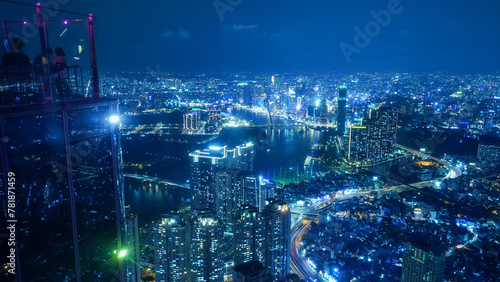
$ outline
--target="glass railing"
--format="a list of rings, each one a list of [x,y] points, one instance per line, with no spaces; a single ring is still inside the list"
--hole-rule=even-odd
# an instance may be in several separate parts
[[[93,20],[91,16],[83,19],[44,19],[39,12],[33,21],[4,21],[0,34],[2,42],[0,49],[0,108],[40,103],[49,103],[90,98],[99,96],[98,86],[94,87],[94,82],[97,82],[97,69],[95,55],[95,49],[93,49]]]

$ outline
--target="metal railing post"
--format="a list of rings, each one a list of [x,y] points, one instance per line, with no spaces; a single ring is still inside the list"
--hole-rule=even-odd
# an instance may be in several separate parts
[[[42,60],[42,80],[44,96],[44,102],[48,101],[52,102],[52,95],[50,77],[49,69],[48,54],[46,44],[46,28],[45,21],[43,17],[40,3],[36,3],[36,13],[38,20],[39,33],[41,50]]]
[[[97,63],[96,52],[95,43],[94,24],[93,22],[94,18],[92,14],[89,14],[88,19],[88,26],[89,40],[90,48],[91,62],[92,76],[93,98],[98,98],[100,97],[100,93],[98,76]]]

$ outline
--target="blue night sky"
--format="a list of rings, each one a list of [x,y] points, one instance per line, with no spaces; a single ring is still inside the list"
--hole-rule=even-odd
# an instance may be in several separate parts
[[[123,0],[89,1],[73,0],[50,0],[58,4],[59,8],[85,14],[92,13],[97,17],[96,25],[99,63],[102,70],[142,71],[148,68],[164,71],[193,71],[197,72],[214,71],[330,72],[391,71],[447,71],[461,73],[492,73],[500,70],[500,20],[498,16],[500,0],[472,1],[456,0],[432,1],[390,0],[378,1],[302,0],[272,1],[250,0],[163,0],[137,1]],[[31,8],[0,2],[0,19],[17,20],[28,13],[34,14]],[[382,15],[390,14],[390,19],[382,16],[382,24],[378,23],[372,12],[382,11]],[[356,26],[364,33],[360,36],[355,30]],[[60,13],[54,18],[65,18],[64,14]],[[217,3],[219,11],[213,6]],[[342,50],[341,44],[348,49]]]

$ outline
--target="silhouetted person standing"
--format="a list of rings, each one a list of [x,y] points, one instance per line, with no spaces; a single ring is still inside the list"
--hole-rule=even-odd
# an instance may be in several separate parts
[[[43,64],[44,64],[42,55],[39,55],[35,57],[33,61],[33,68],[36,75],[41,77],[43,74]],[[53,52],[53,51],[51,48],[47,47],[47,61],[52,56]],[[49,60],[45,63],[49,64]],[[50,65],[49,66],[50,68]]]
[[[55,50],[55,55],[52,59],[52,69],[53,73],[52,76],[57,93],[60,100],[65,100],[69,99],[69,86],[66,80],[66,66],[67,68],[66,60],[66,56],[62,48],[58,47]]]
[[[21,52],[20,51],[24,44],[21,38],[16,37],[10,38],[10,44],[12,48],[12,52],[7,53],[2,56],[1,62],[2,66],[2,70],[7,78],[22,79],[30,79],[31,63],[29,57]]]

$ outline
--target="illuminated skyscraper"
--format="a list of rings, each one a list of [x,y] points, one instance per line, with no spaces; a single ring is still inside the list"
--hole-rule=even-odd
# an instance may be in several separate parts
[[[264,264],[269,271],[273,278],[273,281],[281,281],[290,272],[290,243],[291,221],[291,215],[288,204],[281,200],[272,198],[267,200],[267,204],[262,213],[265,223],[265,245]]]
[[[199,111],[197,112],[193,112],[187,113],[183,115],[183,133],[188,134],[196,133],[199,131],[200,127],[200,122]]]
[[[367,119],[368,131],[368,158],[371,159],[385,158],[394,153],[397,134],[398,114],[398,110],[390,107],[382,107],[370,111],[369,121]]]
[[[216,173],[216,180],[215,184],[217,193],[216,198],[216,214],[221,220],[224,226],[225,232],[233,232],[234,218],[236,212],[243,204],[257,205],[257,197],[260,185],[258,174],[251,172],[234,169],[232,170],[223,170]]]
[[[0,187],[0,205],[2,225],[8,220],[15,220],[15,246],[16,268],[15,275],[16,281],[98,281],[123,280],[123,262],[126,251],[122,249],[121,231],[125,222],[121,170],[121,151],[118,127],[119,122],[117,100],[100,97],[94,40],[92,15],[86,20],[65,20],[72,23],[66,27],[72,31],[84,30],[90,33],[75,35],[79,38],[89,38],[89,42],[69,41],[64,43],[78,51],[78,44],[88,43],[89,48],[84,48],[80,58],[90,58],[89,80],[84,82],[90,86],[84,88],[74,80],[78,77],[71,75],[58,83],[68,86],[53,89],[50,80],[45,42],[51,36],[45,32],[52,30],[45,25],[64,25],[66,22],[51,20],[49,24],[42,16],[41,8],[38,4],[37,13],[41,26],[33,36],[40,37],[29,42],[45,59],[40,67],[40,73],[32,73],[31,69],[26,70],[30,75],[26,77],[20,77],[4,72],[0,81],[2,92],[0,103]],[[0,264],[4,265],[8,252],[6,241],[2,241]],[[20,23],[6,23],[10,30],[18,30]],[[15,199],[10,198],[8,187],[15,187],[10,191],[15,193]],[[1,226],[0,233],[7,233],[5,227]]]
[[[253,261],[264,261],[265,247],[265,222],[257,207],[249,205],[244,205],[236,212],[235,217],[233,244],[234,250],[234,265],[236,265]]]
[[[216,188],[216,173],[221,170],[230,169],[253,170],[254,146],[251,142],[243,145],[237,146],[233,149],[228,149],[226,146],[220,147],[213,146],[208,149],[194,151],[189,154],[191,161],[191,176],[190,185],[192,196],[192,208],[196,210],[210,209],[215,214],[216,210],[217,195]]]
[[[190,250],[191,246],[190,227],[190,221],[189,217],[183,214],[173,212],[173,213],[163,215],[157,227],[155,237],[155,259],[156,281],[161,282],[175,282],[188,281],[191,279],[190,262]]]
[[[128,257],[125,269],[126,269],[126,273],[127,281],[141,281],[140,255],[141,251],[139,247],[139,230],[138,215],[130,211],[130,204],[125,207],[125,224],[126,228],[125,233]]]
[[[405,244],[406,249],[404,253],[403,259],[402,282],[420,282],[422,281],[437,282],[443,281],[444,277],[445,260],[446,258],[444,249],[429,245],[429,242],[423,242],[421,239],[413,242],[409,242]]]
[[[345,130],[345,122],[346,114],[345,110],[346,106],[347,86],[340,86],[339,89],[338,107],[337,124],[337,132],[341,135],[343,135]]]
[[[224,147],[212,147],[208,150],[198,150],[189,154],[191,161],[191,172],[190,187],[192,195],[192,208],[197,210],[210,209],[215,211],[215,203],[216,197],[215,184],[214,186],[216,173],[221,170],[227,168],[227,164],[228,158],[225,145]]]
[[[252,85],[245,85],[243,91],[243,105],[251,107],[253,104],[254,86]]]
[[[191,276],[192,281],[222,281],[224,273],[224,265],[223,230],[222,222],[215,216],[207,211],[202,211],[193,216],[193,224],[191,232],[191,244],[190,248],[191,258]]]
[[[368,154],[367,147],[368,149],[368,128],[365,126],[351,126],[349,136],[349,145],[348,158],[349,162],[353,162],[366,161]]]
[[[265,179],[260,178],[260,187],[258,197],[257,207],[258,207],[261,213],[266,205],[266,199],[273,198],[274,198],[275,194],[275,189],[277,189],[281,184],[277,182],[270,181],[266,179]]]
[[[250,142],[245,144],[239,145],[232,149],[227,149],[228,160],[227,161],[226,168],[231,169],[229,168],[234,168],[242,170],[253,171],[253,164],[255,151],[253,143]]]
[[[328,107],[326,99],[322,99],[320,102],[319,109],[319,115],[318,119],[319,123],[323,124],[327,124],[329,123],[328,112]]]

